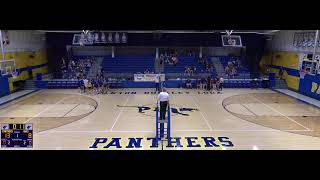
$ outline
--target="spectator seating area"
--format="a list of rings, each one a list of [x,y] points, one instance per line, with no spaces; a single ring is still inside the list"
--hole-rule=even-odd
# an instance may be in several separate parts
[[[47,88],[52,89],[67,89],[78,88],[78,81],[76,80],[51,80],[46,82]]]
[[[263,81],[259,80],[255,83],[253,83],[253,81],[248,79],[246,80],[233,80],[229,79],[231,80],[226,80],[225,79],[223,88],[261,88],[262,86],[262,82]],[[195,80],[191,80],[192,89],[193,88],[197,88],[197,81]],[[185,88],[186,86],[186,80],[182,80],[182,87]]]
[[[238,57],[224,56],[219,56],[220,61],[223,66],[224,70],[228,65],[228,62],[232,62],[232,58],[236,58]],[[238,68],[236,76],[237,75],[245,73],[249,73],[248,67],[246,66],[241,65],[239,69]]]
[[[74,80],[37,80],[36,83],[37,88],[59,89],[67,89],[78,88],[78,81]],[[248,80],[225,80],[224,83],[224,88],[258,88],[262,87],[262,81],[258,79],[257,83],[253,83],[252,80],[246,79]],[[122,81],[117,81],[115,80],[110,82],[110,88],[128,88],[132,87],[139,88],[146,88],[155,87],[155,86],[154,82],[144,82]],[[164,83],[166,87],[173,88],[185,87],[186,80],[166,80]],[[196,80],[191,80],[191,81],[193,88],[196,88]]]
[[[164,73],[184,73],[186,68],[184,67],[196,67],[196,72],[195,70],[194,74],[202,73],[206,73],[206,70],[204,65],[198,63],[197,58],[196,58],[192,56],[179,56],[178,59],[179,60],[177,64],[176,65],[165,63],[164,68]],[[216,76],[216,72],[214,68],[213,71],[212,75]]]
[[[55,79],[53,80],[39,80],[35,81],[36,83],[37,88],[55,89],[70,89],[79,88],[79,83],[77,80],[59,79]],[[123,82],[121,81],[116,80],[112,80],[107,83],[110,84],[110,88],[120,88],[123,86]]]
[[[150,72],[154,72],[154,65],[155,57],[153,56],[118,56],[114,58],[110,57],[105,57],[102,63],[102,67],[104,72],[107,73],[133,73],[144,73],[145,69],[149,69]]]
[[[118,56],[114,58],[107,56],[103,60],[101,65],[104,73],[115,73],[113,74],[130,73],[132,74],[137,73],[143,73],[147,69],[151,72],[155,71],[155,56]],[[169,74],[185,74],[186,67],[196,67],[194,74],[207,74],[206,70],[205,65],[198,63],[198,58],[191,56],[178,56],[178,63],[175,65],[167,63],[164,63],[164,73]],[[37,88],[57,88],[61,89],[78,88],[79,84],[75,78],[68,79],[70,80],[64,79],[47,80],[41,81],[36,81]],[[257,84],[252,83],[252,80],[246,79],[234,78],[236,79],[226,79],[224,83],[224,88],[250,88],[257,87]],[[112,87],[146,87],[153,86],[153,82],[145,82],[139,83],[131,81],[133,80],[123,81],[115,80],[115,82],[110,82]],[[165,85],[172,87],[182,87],[185,80],[167,80]],[[233,61],[232,57],[226,56],[219,56],[220,61],[224,68],[228,66],[228,62]],[[89,58],[78,56],[73,58],[74,61],[85,61],[80,63],[84,64],[88,63],[84,60]],[[248,68],[244,67],[240,67],[237,73],[249,73]],[[214,77],[217,76],[216,69],[214,68],[212,73],[209,74]],[[85,65],[85,70],[84,74],[87,74],[90,68]],[[196,82],[192,80],[192,84]],[[196,87],[195,83],[193,87]]]
[[[62,68],[61,66],[63,76],[61,77],[64,79],[75,79],[79,74],[86,75],[87,75],[92,65],[89,61],[93,58],[92,57],[86,56],[73,56],[71,59],[71,60],[64,62],[67,64],[62,64]],[[73,60],[75,64],[73,66],[72,62]]]

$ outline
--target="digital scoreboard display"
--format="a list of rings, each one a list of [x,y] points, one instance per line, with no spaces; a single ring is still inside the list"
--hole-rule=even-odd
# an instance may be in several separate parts
[[[33,146],[33,125],[31,124],[1,124],[1,147],[4,148],[18,148],[22,147],[27,148],[32,148]]]

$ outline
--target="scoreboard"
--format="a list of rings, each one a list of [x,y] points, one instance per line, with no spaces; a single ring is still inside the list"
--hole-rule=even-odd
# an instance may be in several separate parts
[[[18,147],[32,148],[33,146],[33,124],[1,124],[1,147],[4,148],[20,148]]]

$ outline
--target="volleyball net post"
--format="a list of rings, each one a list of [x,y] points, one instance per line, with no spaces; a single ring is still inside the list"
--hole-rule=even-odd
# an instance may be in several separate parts
[[[156,139],[158,140],[162,140],[162,138],[166,137],[167,140],[169,140],[171,136],[171,132],[170,134],[171,128],[171,115],[170,110],[171,112],[170,106],[168,103],[167,110],[167,116],[164,120],[160,119],[159,120],[159,116],[160,112],[158,103],[157,102],[156,111]]]

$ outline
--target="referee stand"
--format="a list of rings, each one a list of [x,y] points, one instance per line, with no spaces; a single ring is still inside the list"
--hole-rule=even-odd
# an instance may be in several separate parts
[[[170,124],[171,120],[170,113],[170,106],[168,103],[167,115],[165,119],[164,120],[160,120],[159,117],[159,107],[157,103],[156,112],[156,136],[157,140],[163,140],[165,138],[166,140],[170,139]]]
[[[171,129],[171,123],[170,108],[170,104],[168,104],[167,109],[166,115],[167,113],[167,115],[165,119],[164,120],[160,120],[160,113],[159,106],[160,108],[159,102],[157,102],[156,111],[156,138],[157,140],[162,142],[164,141],[168,141],[171,137],[170,131]],[[163,88],[163,83],[164,82],[160,81],[160,88],[161,92]]]

